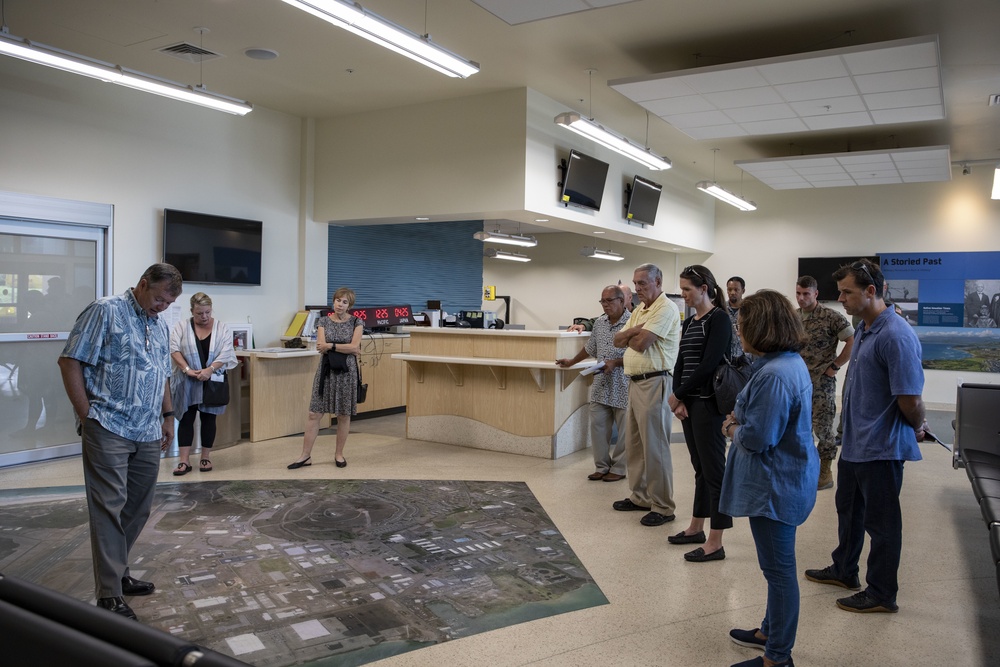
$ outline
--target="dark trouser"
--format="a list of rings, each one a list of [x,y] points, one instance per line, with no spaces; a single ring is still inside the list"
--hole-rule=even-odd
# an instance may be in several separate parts
[[[716,530],[723,530],[733,527],[732,517],[719,512],[719,503],[725,468],[725,438],[720,431],[725,417],[718,412],[713,399],[690,398],[683,401],[688,411],[688,418],[681,421],[687,446],[695,473],[695,491],[692,515],[697,518],[710,518],[710,528]]]
[[[199,411],[196,406],[191,406],[180,420],[177,432],[178,445],[182,447],[189,447],[193,444],[194,430],[194,420]],[[217,430],[216,419],[217,415],[200,412],[200,425],[201,445],[202,449],[212,449]]]
[[[901,556],[902,524],[899,496],[903,478],[903,460],[889,460],[854,463],[840,459],[838,463],[838,480],[835,498],[838,520],[839,544],[832,554],[835,575],[839,577],[848,577],[859,573],[859,561],[866,531],[871,539],[866,576],[868,595],[880,602],[895,603],[898,589],[897,574]]]
[[[160,460],[160,441],[142,442],[129,440],[107,431],[96,420],[87,419],[83,427],[82,454],[83,468],[90,523],[96,598],[121,596],[121,578],[129,574],[128,555],[148,518],[154,495]]]
[[[749,521],[756,547],[760,567],[768,584],[768,593],[765,617],[761,623],[760,632],[767,637],[765,657],[779,663],[789,659],[795,639],[799,615],[800,601],[796,567],[795,547],[796,527],[763,517],[750,517]]]

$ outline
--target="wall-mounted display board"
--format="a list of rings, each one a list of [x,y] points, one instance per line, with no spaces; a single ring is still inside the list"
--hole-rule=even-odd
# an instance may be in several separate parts
[[[915,327],[923,347],[923,366],[928,369],[988,372],[1000,372],[1000,252],[972,252],[968,253],[879,253],[882,271],[888,284],[887,299],[898,306],[909,323]]]

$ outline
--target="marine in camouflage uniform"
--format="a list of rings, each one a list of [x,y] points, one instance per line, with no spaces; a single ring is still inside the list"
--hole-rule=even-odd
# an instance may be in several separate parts
[[[833,428],[836,413],[836,373],[849,356],[853,343],[854,329],[843,314],[826,307],[817,301],[816,280],[809,276],[802,276],[797,283],[796,299],[800,306],[798,312],[802,320],[807,340],[800,353],[808,368],[813,385],[812,409],[813,413],[813,428],[821,461],[821,472],[818,489],[833,487],[831,464],[836,457],[837,448]],[[843,349],[838,355],[837,346],[842,340],[845,344]]]

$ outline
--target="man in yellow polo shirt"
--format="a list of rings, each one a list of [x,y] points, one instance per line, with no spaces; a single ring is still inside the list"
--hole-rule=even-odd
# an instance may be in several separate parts
[[[672,495],[672,466],[670,448],[672,416],[666,400],[672,391],[671,371],[677,356],[681,332],[679,311],[676,305],[664,296],[662,288],[662,273],[656,265],[644,264],[635,269],[633,279],[635,291],[641,302],[633,311],[625,328],[614,335],[614,347],[625,347],[624,372],[630,379],[624,431],[628,478],[632,492],[630,497],[614,503],[613,508],[619,511],[648,511],[639,522],[646,526],[658,526],[674,520],[675,504]]]

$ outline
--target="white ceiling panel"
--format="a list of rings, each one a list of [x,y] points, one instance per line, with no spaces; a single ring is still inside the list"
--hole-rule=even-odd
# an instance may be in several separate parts
[[[707,111],[714,111],[715,107],[707,100],[704,97],[695,95],[686,96],[655,100],[642,103],[642,106],[654,114],[660,117]]]
[[[836,56],[824,57],[801,58],[759,66],[757,69],[767,82],[774,85],[805,82],[843,77],[849,74],[843,62]]]
[[[837,114],[822,116],[812,116],[804,117],[803,121],[809,129],[813,131],[853,127],[860,127],[875,124],[869,112],[858,112],[860,113],[842,114]]]
[[[777,85],[775,89],[782,98],[790,102],[810,100],[831,97],[857,96],[859,92],[853,80],[848,77]]]
[[[779,190],[801,188],[854,186],[884,184],[947,181],[951,178],[950,149],[946,146],[871,151],[740,161],[733,163],[772,189]],[[801,180],[797,181],[790,174],[794,174]]]
[[[706,103],[702,110],[713,109],[724,113],[733,120],[731,137],[827,130],[877,124],[916,122],[944,118],[944,105],[937,36],[928,36],[758,60],[692,69],[610,81],[608,85],[638,103],[690,95],[690,90],[700,94]],[[693,134],[688,130],[723,123],[696,121],[678,117],[669,108],[660,113],[646,108],[694,139],[704,138],[704,133]],[[789,123],[789,108],[799,119]],[[800,104],[815,99],[816,104]],[[713,138],[727,136],[716,133]]]

